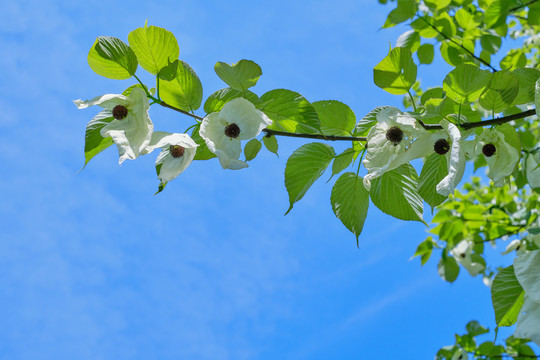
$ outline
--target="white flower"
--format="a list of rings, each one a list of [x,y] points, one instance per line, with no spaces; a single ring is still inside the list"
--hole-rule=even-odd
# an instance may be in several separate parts
[[[465,350],[460,348],[454,354],[452,358],[452,360],[468,360],[468,354]]]
[[[502,133],[495,129],[485,129],[478,138],[475,147],[475,152],[476,156],[483,155],[485,157],[488,167],[487,176],[494,181],[495,186],[500,186],[504,185],[504,179],[512,173],[515,166],[519,160],[519,153],[515,148],[505,141],[503,133]]]
[[[144,150],[143,154],[151,153],[156,148],[163,148],[158,156],[155,163],[159,178],[162,183],[166,183],[178,177],[190,164],[194,158],[198,144],[186,134],[172,133],[157,131],[152,134],[152,138],[148,147]]]
[[[414,118],[406,114],[401,112],[396,107],[387,107],[376,114],[377,124],[372,127],[369,132],[367,138],[367,151],[366,156],[362,163],[369,173],[363,179],[366,190],[370,189],[372,180],[380,176],[385,172],[396,168],[407,161],[398,157],[408,149],[414,138],[425,133],[425,130],[421,129]]]
[[[119,155],[119,164],[128,159],[132,160],[137,158],[149,144],[153,130],[153,125],[148,114],[149,104],[147,96],[143,89],[136,87],[135,86],[128,97],[121,94],[108,94],[96,97],[88,101],[77,100],[73,101],[80,110],[94,105],[98,105],[103,108],[111,111],[112,115],[115,119],[103,127],[100,132],[102,137],[111,137],[118,147]]]
[[[247,140],[259,135],[263,129],[272,124],[272,121],[262,112],[256,109],[252,103],[243,98],[235,98],[225,104],[221,111],[208,114],[203,120],[200,127],[200,136],[204,139],[209,150],[217,156],[223,169],[240,169],[249,166],[244,162],[239,159],[241,151],[241,140]]]
[[[527,154],[525,163],[526,177],[529,184],[533,189],[540,188],[540,152],[536,151],[535,153],[531,153]]]
[[[451,194],[462,179],[466,165],[465,154],[460,146],[461,134],[457,126],[446,120],[442,120],[440,124],[444,130],[424,133],[410,145],[409,149],[400,154],[393,162],[391,167],[396,167],[418,158],[429,156],[435,152],[441,155],[446,156],[448,169],[448,173],[446,177],[442,179],[436,188],[437,192],[443,196],[447,196]]]
[[[504,252],[500,253],[503,255],[509,254],[511,252],[515,251],[519,255],[527,252],[527,241],[525,240],[516,239],[511,242],[507,246]]]
[[[461,264],[468,271],[471,276],[476,276],[484,270],[485,266],[483,263],[474,261],[472,251],[473,246],[473,242],[468,240],[462,240],[458,245],[453,248],[450,252],[457,262]]]
[[[531,339],[535,343],[540,346],[540,255],[540,250],[536,250],[521,255],[514,259],[514,271],[517,279],[525,292],[524,303],[517,320],[516,329],[514,333],[515,337]]]

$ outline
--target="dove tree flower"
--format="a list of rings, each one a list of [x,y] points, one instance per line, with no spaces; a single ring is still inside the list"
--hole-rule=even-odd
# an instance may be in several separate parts
[[[450,252],[457,262],[463,266],[467,270],[471,276],[475,276],[482,272],[485,268],[485,264],[476,260],[482,259],[479,255],[477,259],[472,252],[473,248],[473,242],[469,240],[465,239],[458,243]]]
[[[142,88],[134,87],[129,96],[118,94],[108,94],[96,97],[90,100],[83,101],[79,99],[74,101],[75,105],[80,109],[87,108],[91,106],[97,105],[111,112],[113,120],[102,128],[100,132],[102,137],[111,137],[114,142],[118,147],[120,164],[127,159],[133,160],[137,158],[150,143],[153,130],[153,124],[148,114],[149,104],[147,96]]]
[[[511,241],[507,246],[504,252],[500,254],[504,255],[508,254],[514,251],[519,255],[520,255],[527,252],[527,241],[524,239],[518,239]]]
[[[264,113],[260,111],[249,101],[243,98],[235,98],[224,105],[221,111],[208,114],[203,120],[200,127],[200,136],[204,139],[209,150],[217,156],[223,169],[231,169],[235,170],[244,168],[249,166],[243,161],[239,160],[241,152],[241,140],[247,140],[256,137],[263,129],[272,124],[272,121]]]
[[[387,107],[376,114],[377,124],[370,129],[367,138],[367,151],[366,156],[362,163],[369,173],[363,178],[364,186],[368,191],[371,187],[371,181],[380,176],[385,172],[396,168],[406,162],[399,156],[406,152],[415,138],[426,133],[417,123],[416,119],[402,112],[398,109],[394,107]]]
[[[505,139],[504,134],[496,129],[485,129],[478,138],[475,147],[475,152],[476,156],[484,156],[488,165],[487,176],[493,181],[496,186],[500,186],[504,185],[504,180],[507,176],[511,175],[519,159],[519,154],[518,150],[508,143]]]
[[[540,255],[540,250],[535,250],[521,255],[514,259],[514,271],[517,279],[525,292],[524,301],[523,306],[517,320],[514,336],[521,338],[531,339],[535,343],[540,346]]]
[[[152,134],[151,142],[142,154],[148,154],[158,147],[162,149],[155,162],[158,177],[162,183],[166,183],[178,177],[191,163],[195,156],[198,144],[186,134],[172,133],[157,131]]]

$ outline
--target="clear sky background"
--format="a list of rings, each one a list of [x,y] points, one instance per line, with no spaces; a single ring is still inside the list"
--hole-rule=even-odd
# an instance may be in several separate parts
[[[116,36],[126,41],[129,32],[147,22],[171,30],[178,38],[181,59],[188,62],[202,79],[205,97],[225,86],[212,70],[216,61],[235,62],[243,58],[257,61],[264,73],[254,91],[259,95],[271,89],[285,88],[300,92],[311,101],[335,99],[350,105],[359,119],[377,105],[400,106],[401,98],[386,93],[373,84],[372,71],[405,27],[378,31],[391,8],[367,0],[301,1],[229,1],[163,0],[159,2],[8,0],[0,4],[0,248],[0,359],[431,359],[440,347],[454,342],[453,333],[464,331],[465,324],[474,318],[494,328],[489,289],[463,271],[454,285],[443,282],[436,273],[437,258],[421,268],[418,260],[409,260],[419,242],[427,236],[424,224],[397,221],[371,206],[358,249],[353,235],[333,216],[329,199],[332,182],[326,173],[285,218],[288,200],[282,177],[287,157],[305,140],[279,138],[280,158],[263,150],[247,170],[223,171],[216,159],[194,163],[160,195],[153,196],[158,184],[153,165],[157,152],[119,166],[115,146],[95,157],[82,172],[85,125],[99,109],[77,110],[71,100],[121,92],[135,81],[111,81],[92,72],[85,59],[97,35]],[[183,132],[192,119],[153,106],[150,114],[157,130]],[[441,65],[418,68],[424,84],[438,85],[448,67]],[[152,85],[152,79],[139,68],[142,79]],[[338,152],[349,144],[334,144]]]

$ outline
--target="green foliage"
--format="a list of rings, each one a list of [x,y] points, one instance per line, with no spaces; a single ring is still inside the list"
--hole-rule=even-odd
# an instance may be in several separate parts
[[[417,10],[417,5],[415,0],[397,0],[397,8],[391,11],[388,16],[383,28],[387,28],[392,27],[405,21],[413,17]]]
[[[203,90],[201,82],[194,70],[186,63],[180,60],[175,60],[167,69],[166,74],[160,74],[158,81],[160,85],[159,92],[162,99],[168,104],[176,107],[182,110],[190,112],[199,108],[202,102]]]
[[[252,92],[248,90],[244,91],[238,91],[229,87],[217,91],[210,95],[205,102],[204,107],[204,112],[209,113],[220,111],[227,102],[235,98],[241,97],[245,98],[254,104],[259,104],[260,101],[257,95]]]
[[[271,152],[277,155],[278,157],[278,144],[277,140],[275,136],[264,136],[263,138],[263,142],[266,148]]]
[[[239,91],[244,91],[251,87],[255,86],[262,73],[260,66],[253,61],[244,59],[232,65],[222,62],[217,62],[214,68],[215,71],[218,76],[233,89]]]
[[[386,172],[380,177],[373,180],[371,185],[370,196],[373,204],[385,213],[401,220],[411,220],[423,222],[423,201],[417,190],[418,186],[418,176],[414,168],[409,164],[405,164],[393,170]]]
[[[264,94],[260,97],[261,103],[258,107],[274,122],[269,129],[291,132],[315,134],[320,133],[320,121],[316,111],[312,105],[301,95],[292,91],[284,89],[275,89]]]
[[[340,154],[335,157],[332,166],[332,175],[330,179],[329,180],[335,175],[339,173],[349,166],[352,162],[354,158],[356,153],[354,149],[350,148],[349,148],[345,150]]]
[[[337,218],[340,219],[344,226],[356,235],[357,242],[358,244],[358,238],[361,232],[366,218],[369,205],[369,193],[365,188],[361,177],[352,172],[348,172],[341,175],[333,186],[330,199],[333,211]]]
[[[507,70],[503,70],[492,74],[489,86],[482,94],[479,99],[480,105],[485,109],[493,113],[499,113],[506,109],[511,105],[518,94],[519,90],[519,82],[511,72]]]
[[[346,136],[350,135],[352,130],[355,126],[356,122],[356,117],[354,113],[347,105],[335,100],[327,100],[314,102],[312,104],[316,111],[320,122],[321,132],[325,135],[342,135]]]
[[[85,144],[84,148],[85,158],[85,165],[95,156],[113,144],[113,140],[109,137],[105,138],[101,136],[100,132],[103,127],[110,123],[114,119],[110,110],[103,110],[94,117],[87,125],[85,135]]]
[[[393,48],[390,52],[380,63],[376,65],[373,71],[374,75],[374,81],[377,86],[392,94],[399,95],[406,94],[410,89],[416,80],[417,72],[417,67],[412,58],[411,51],[405,48]]]
[[[455,281],[459,275],[460,269],[456,261],[453,257],[443,256],[440,260],[438,266],[438,272],[440,277],[446,281],[451,283]]]
[[[481,94],[488,85],[491,78],[491,75],[489,71],[479,69],[477,66],[470,64],[464,64],[458,66],[447,75],[443,82],[443,89],[446,94],[446,96],[460,104],[473,102],[479,98]]]
[[[420,64],[430,64],[433,62],[434,56],[434,47],[432,44],[426,43],[428,44],[423,44],[419,47],[417,51],[417,56]]]
[[[295,150],[288,160],[285,169],[285,183],[289,196],[290,206],[285,214],[289,213],[295,202],[300,200],[311,186],[323,173],[334,157],[335,153],[333,148],[328,145],[320,143],[308,143]]]
[[[448,173],[447,157],[434,153],[426,158],[418,181],[418,192],[423,199],[433,208],[443,202],[447,197],[437,193],[436,188],[437,185]]]
[[[519,283],[514,273],[513,266],[509,266],[498,273],[493,282],[491,290],[493,306],[495,314],[495,319],[497,326],[512,326],[516,321],[523,304],[524,296],[525,292]]]
[[[208,160],[215,157],[217,156],[209,150],[206,144],[204,139],[200,136],[199,132],[200,128],[200,125],[196,125],[193,129],[191,136],[191,137],[199,146],[197,147],[196,154],[194,158],[194,160]]]
[[[254,159],[255,158],[262,147],[262,143],[258,140],[254,138],[255,139],[251,139],[245,146],[244,149],[245,159],[246,161],[250,161]]]
[[[132,49],[118,38],[106,36],[100,36],[95,41],[88,55],[88,63],[92,70],[99,75],[112,79],[120,80],[127,79],[133,76],[137,70],[138,64],[137,58]]]
[[[147,71],[153,75],[157,75],[161,69],[178,59],[179,55],[179,47],[175,36],[170,32],[162,28],[154,26],[147,26],[145,23],[145,27],[138,28],[129,33],[128,37],[128,41],[130,45],[137,57],[140,65]]]

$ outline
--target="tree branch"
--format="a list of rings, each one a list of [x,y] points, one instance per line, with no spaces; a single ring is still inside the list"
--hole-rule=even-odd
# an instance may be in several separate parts
[[[419,18],[421,19],[438,33],[446,39],[465,50],[466,52],[479,61],[488,67],[494,72],[498,71],[491,64],[477,56],[472,52],[461,44],[457,43],[456,41],[449,37],[438,29],[422,16],[418,15]],[[538,0],[533,0],[536,1]]]
[[[508,10],[509,12],[510,13],[519,10],[532,4],[538,1],[539,0],[532,0],[522,5],[518,6],[515,7]]]
[[[262,130],[268,135],[282,136],[303,138],[327,140],[330,141],[367,141],[367,137],[342,136],[315,134],[293,133],[267,129]],[[513,120],[525,118],[536,114],[536,109],[531,109],[520,113],[482,121],[459,124],[458,126],[466,130],[481,127],[493,125],[499,125]],[[166,103],[150,95],[148,95],[151,99],[160,105],[201,121],[205,118],[180,109]],[[428,131],[440,130],[444,128],[441,125],[435,124],[424,124],[422,121],[418,120],[421,126]]]
[[[339,140],[347,141],[345,140],[352,141],[367,141],[366,137],[342,136],[316,134],[291,133],[287,132],[268,129],[261,130],[268,135],[270,135],[305,138],[318,139],[332,141],[341,141]]]

